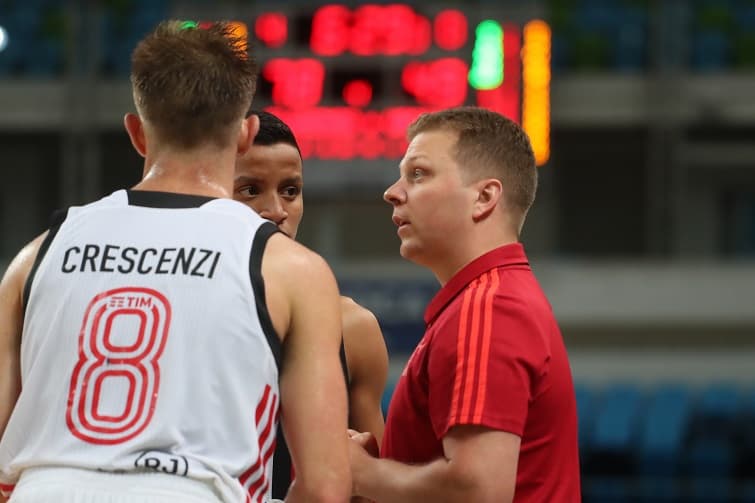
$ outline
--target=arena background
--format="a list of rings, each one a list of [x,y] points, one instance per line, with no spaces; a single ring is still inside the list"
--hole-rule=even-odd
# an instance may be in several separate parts
[[[17,249],[43,230],[54,208],[90,201],[140,178],[141,164],[121,127],[122,114],[132,109],[128,83],[128,55],[137,40],[163,18],[232,19],[246,27],[263,69],[256,104],[278,112],[291,122],[305,149],[306,211],[300,239],[326,257],[336,271],[343,291],[373,310],[381,323],[391,354],[391,380],[386,400],[407,356],[422,333],[422,312],[438,285],[426,271],[401,260],[389,206],[380,197],[396,174],[403,127],[421,110],[466,103],[501,109],[521,120],[536,142],[541,165],[540,190],[522,236],[533,266],[560,320],[577,384],[585,502],[755,502],[755,92],[755,0],[578,0],[357,3],[131,0],[68,2],[49,0],[0,0],[0,266],[3,270]],[[477,70],[493,66],[496,71],[487,83],[471,77]]]

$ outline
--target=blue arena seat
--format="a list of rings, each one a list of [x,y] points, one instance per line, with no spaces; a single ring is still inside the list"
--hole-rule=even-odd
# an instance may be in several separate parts
[[[675,478],[641,477],[636,484],[636,503],[680,503],[684,501],[682,497],[682,483],[679,479]]]
[[[28,48],[33,56],[27,58],[24,64],[24,73],[29,76],[36,77],[53,77],[60,74],[62,67],[62,55],[63,49],[60,43],[50,39],[46,40],[39,40]]]
[[[686,471],[688,475],[694,478],[703,477],[730,477],[734,474],[735,458],[733,446],[728,439],[713,437],[707,438],[698,438],[693,440],[689,446],[685,458],[687,467]]]
[[[613,60],[613,68],[620,71],[635,72],[643,69],[647,65],[648,29],[647,31],[648,20],[647,11],[635,8],[627,8],[622,10],[621,15],[622,20],[614,32],[615,42]]]
[[[746,31],[755,31],[755,4],[751,3],[742,3],[738,2],[735,6],[733,17],[734,24],[739,30]]]
[[[692,418],[692,402],[691,393],[688,388],[683,385],[674,385],[668,384],[659,387],[652,392],[648,405],[641,415],[641,421],[638,445],[638,470],[640,474],[660,476],[673,476],[679,472],[683,446]]]
[[[729,438],[735,424],[741,403],[741,392],[738,385],[727,383],[716,383],[710,385],[701,391],[696,407],[696,416],[695,435],[724,437]]]
[[[626,384],[617,384],[609,387],[601,393],[602,397],[597,407],[593,432],[591,438],[591,453],[590,464],[594,474],[624,475],[633,473],[635,466],[635,458],[634,443],[636,439],[638,419],[641,403],[642,394],[637,387]]]
[[[698,478],[690,481],[687,497],[684,500],[690,503],[732,503],[734,494],[732,481],[729,479],[718,479]]]
[[[590,443],[590,438],[594,422],[596,394],[591,388],[585,385],[575,384],[575,391],[577,407],[578,421],[578,432],[580,449],[586,452],[585,449],[589,449]]]
[[[735,442],[737,454],[737,472],[740,477],[751,480],[755,490],[755,389],[751,389],[742,394],[741,406],[739,411],[737,424],[735,428]]]
[[[631,491],[631,482],[625,478],[615,477],[592,477],[584,480],[583,489],[583,499],[585,503],[630,503],[635,501]]]
[[[692,60],[691,62],[694,69],[700,71],[719,71],[724,69],[728,66],[731,40],[729,36],[724,32],[720,30],[704,30],[694,34],[692,38],[691,56]]]
[[[396,381],[393,377],[389,377],[386,384],[382,397],[381,402],[381,406],[384,417],[387,417],[388,410],[393,393],[395,388]]]
[[[751,480],[753,481],[748,481],[741,484],[739,492],[739,497],[738,501],[741,503],[755,503],[755,480]]]

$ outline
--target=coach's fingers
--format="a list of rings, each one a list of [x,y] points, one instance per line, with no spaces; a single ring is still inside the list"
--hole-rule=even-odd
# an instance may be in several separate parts
[[[350,437],[353,441],[360,445],[370,456],[377,457],[379,456],[379,447],[376,438],[372,433],[368,432],[364,432],[360,433],[358,432]]]

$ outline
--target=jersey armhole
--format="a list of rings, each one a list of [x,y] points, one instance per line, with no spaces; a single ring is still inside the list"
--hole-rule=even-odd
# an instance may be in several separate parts
[[[50,219],[50,227],[46,236],[40,246],[31,269],[25,283],[23,293],[23,312],[25,314],[31,292],[31,289],[34,277],[39,266],[56,235],[60,227],[67,217],[68,209],[60,209],[54,211]]]
[[[255,235],[252,246],[249,264],[251,283],[254,294],[257,311],[259,320],[272,353],[275,359],[276,365],[280,370],[281,358],[281,342],[275,330],[267,308],[265,292],[264,282],[261,272],[261,266],[263,255],[267,242],[271,236],[280,231],[275,225],[269,222],[266,222],[260,226]]]

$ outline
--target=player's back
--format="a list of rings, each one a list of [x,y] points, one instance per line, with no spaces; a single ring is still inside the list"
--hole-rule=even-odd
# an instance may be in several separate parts
[[[13,483],[21,470],[38,467],[71,467],[109,471],[155,471],[209,482],[226,501],[242,501],[248,491],[252,501],[260,501],[269,493],[270,467],[278,407],[277,362],[279,344],[266,309],[260,267],[265,240],[276,230],[243,205],[234,201],[156,192],[119,191],[95,203],[70,209],[58,227],[54,225],[42,246],[28,283],[21,353],[22,391],[0,445],[1,482]],[[45,414],[39,414],[39,404],[44,404]]]

